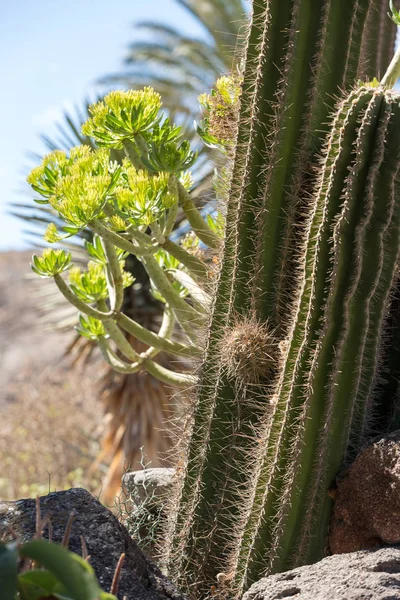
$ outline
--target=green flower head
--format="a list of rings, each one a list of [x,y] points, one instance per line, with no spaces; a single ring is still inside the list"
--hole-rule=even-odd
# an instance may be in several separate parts
[[[119,187],[115,190],[117,209],[122,216],[128,219],[136,226],[145,225],[149,225],[161,217],[165,210],[169,208],[176,202],[176,198],[170,193],[168,188],[169,176],[167,173],[162,173],[152,176],[142,170],[138,171],[125,163],[126,169],[124,178],[126,185]]]
[[[62,176],[64,168],[67,163],[67,157],[65,152],[58,150],[56,150],[44,157],[41,165],[33,169],[27,178],[27,181],[31,186],[35,192],[39,193],[42,197],[47,199],[53,195],[55,187],[59,178]],[[38,202],[47,203],[48,200]]]
[[[31,266],[32,270],[41,277],[52,277],[61,273],[71,267],[71,253],[61,249],[56,249],[46,248],[43,252],[41,258],[33,254]]]
[[[104,100],[93,105],[89,109],[91,116],[82,127],[83,134],[94,138],[97,144],[108,148],[122,149],[124,140],[132,140],[135,135],[145,132],[159,123],[159,111],[162,105],[160,95],[150,87],[146,87],[142,90],[114,91],[105,96]]]
[[[58,242],[64,238],[60,235],[55,224],[54,223],[50,223],[46,229],[44,234],[43,236],[44,240],[48,243],[54,243]]]
[[[121,170],[115,163],[110,162],[109,150],[102,148],[94,151],[88,146],[79,146],[71,150],[68,158],[64,152],[56,151],[45,157],[41,166],[34,169],[28,177],[28,181],[36,192],[41,194],[45,200],[38,200],[42,203],[49,203],[67,223],[66,232],[74,233],[86,226],[88,222],[97,217],[118,181]],[[46,231],[46,239],[51,242],[57,240],[58,233],[53,225]]]
[[[87,303],[91,303],[108,298],[108,291],[107,280],[103,264],[89,260],[87,271],[82,271],[77,267],[71,268],[69,275],[70,287],[78,298]],[[129,287],[133,282],[133,277],[129,272],[122,271],[123,281],[123,287]],[[124,265],[124,261],[120,261],[120,265],[123,270]]]
[[[94,341],[101,337],[107,337],[105,329],[103,323],[99,320],[87,315],[83,316],[82,313],[79,317],[79,325],[75,327],[76,331],[82,336]]]
[[[197,157],[197,152],[192,152],[189,141],[186,140],[181,143],[174,141],[166,143],[160,142],[150,144],[148,158],[142,157],[143,162],[148,169],[155,172],[179,173],[188,169],[193,165]]]
[[[69,277],[70,287],[78,298],[83,301],[89,303],[105,299],[108,297],[108,293],[107,282],[104,269],[101,264],[89,261],[87,271],[83,271],[83,273],[79,267],[72,268],[69,273]]]
[[[234,142],[238,104],[240,95],[241,87],[240,88],[241,79],[232,75],[220,77],[215,83],[215,87],[210,94],[202,94],[198,99],[204,114],[204,120],[198,125],[197,130],[204,143],[210,147],[216,147],[222,150],[226,147],[232,146]]]

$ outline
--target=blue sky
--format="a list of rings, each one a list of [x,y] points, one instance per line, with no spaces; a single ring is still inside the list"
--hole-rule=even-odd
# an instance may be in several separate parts
[[[1,129],[0,160],[0,250],[27,248],[27,244],[23,237],[24,223],[7,215],[10,202],[16,202],[26,197],[27,188],[24,184],[24,178],[32,165],[26,154],[30,151],[42,153],[44,148],[38,134],[51,134],[55,132],[55,124],[60,118],[64,109],[73,109],[74,105],[79,105],[85,97],[95,97],[100,91],[95,81],[104,74],[119,71],[128,43],[134,39],[133,22],[145,19],[152,19],[179,26],[183,30],[197,34],[201,33],[191,18],[172,0],[39,0],[19,0],[12,2],[0,0],[2,17],[0,21],[0,47],[2,92],[0,96]]]

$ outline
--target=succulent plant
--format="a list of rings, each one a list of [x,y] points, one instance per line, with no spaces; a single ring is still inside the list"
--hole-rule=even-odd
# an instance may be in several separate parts
[[[386,15],[386,1],[350,0],[344,4],[329,0],[262,0],[255,2],[239,79],[224,78],[210,95],[200,98],[206,114],[197,129],[206,144],[222,148],[228,161],[221,176],[226,205],[222,212],[225,224],[223,248],[219,226],[199,211],[190,197],[190,178],[185,172],[197,158],[174,124],[162,119],[159,96],[147,88],[141,92],[114,92],[93,109],[84,131],[105,148],[93,152],[78,148],[69,157],[51,156],[30,176],[36,189],[66,222],[67,236],[87,225],[98,237],[88,251],[96,260],[85,275],[73,269],[69,286],[61,274],[63,259],[48,271],[67,299],[82,312],[80,332],[97,339],[106,361],[121,373],[143,370],[174,386],[196,386],[187,441],[181,448],[176,489],[163,538],[162,560],[171,577],[194,598],[235,598],[260,576],[317,560],[324,555],[332,505],[330,489],[341,466],[351,460],[376,423],[375,414],[396,414],[396,402],[386,407],[388,390],[379,388],[383,361],[387,373],[394,367],[382,359],[385,339],[397,339],[395,333],[385,334],[385,328],[398,326],[390,307],[395,292],[400,244],[400,192],[398,169],[400,154],[400,99],[391,89],[398,74],[399,55],[392,60],[395,28]],[[149,332],[122,312],[124,251],[136,255],[148,273],[155,297],[166,305],[159,334]],[[153,360],[159,350],[190,358],[202,356],[201,331],[206,331],[205,356],[197,375],[173,373]],[[178,206],[184,210],[196,242],[178,245],[170,237]],[[127,159],[120,168],[103,159],[108,147],[124,149]],[[123,332],[127,332],[149,347],[138,355]],[[175,320],[184,336],[180,342],[171,339]],[[44,259],[34,259],[35,268],[46,275]],[[50,242],[60,235],[52,227],[47,236]],[[400,18],[392,5],[393,20]]]

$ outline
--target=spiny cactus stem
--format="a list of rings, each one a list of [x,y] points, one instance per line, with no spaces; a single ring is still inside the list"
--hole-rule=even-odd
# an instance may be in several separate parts
[[[200,347],[184,345],[178,342],[174,342],[168,339],[163,339],[155,333],[148,330],[138,323],[122,313],[119,313],[116,318],[117,323],[127,332],[134,336],[140,341],[167,353],[180,357],[185,358],[199,357],[202,356],[203,351]]]
[[[121,236],[109,230],[98,220],[95,220],[88,224],[89,228],[95,233],[97,233],[100,237],[113,245],[139,257],[153,254],[158,248],[148,248],[138,245],[132,243]]]
[[[54,280],[58,288],[65,298],[76,308],[81,312],[96,319],[101,320],[103,323],[107,320],[111,320],[115,315],[114,311],[101,311],[91,307],[84,302],[79,299],[73,292],[64,280],[60,274],[54,275]]]
[[[170,305],[174,311],[176,317],[185,332],[188,336],[190,340],[195,341],[197,336],[193,327],[200,324],[199,319],[200,315],[181,297],[171,284],[163,270],[162,270],[153,256],[148,257],[143,257],[141,260],[150,278],[155,286]]]
[[[179,202],[193,230],[199,239],[209,247],[215,250],[219,249],[221,245],[221,242],[219,238],[210,228],[204,220],[201,214],[192,201],[189,194],[179,181],[177,182],[178,188]]]
[[[384,76],[381,81],[381,85],[391,88],[395,85],[397,81],[400,76],[400,46],[399,46]]]
[[[357,395],[356,378],[347,365],[356,365],[366,328],[360,315],[368,317],[367,307],[362,304],[374,288],[377,269],[372,261],[369,265],[370,270],[360,281],[366,231],[375,233],[374,227],[369,227],[374,204],[373,187],[377,170],[382,159],[384,136],[376,137],[376,124],[382,101],[380,96],[372,98],[362,123],[357,141],[357,159],[349,177],[343,210],[334,228],[335,262],[333,266],[331,288],[325,313],[332,316],[324,319],[324,329],[311,364],[309,387],[302,411],[303,435],[297,441],[289,469],[288,482],[282,499],[291,498],[290,510],[288,504],[279,512],[275,540],[279,539],[278,545],[273,544],[271,565],[274,571],[283,568],[292,547],[303,555],[309,552],[319,553],[320,538],[313,546],[309,539],[310,528],[305,531],[304,541],[298,546],[294,546],[300,520],[307,510],[308,502],[312,494],[323,493],[315,483],[319,473],[312,474],[314,467],[312,456],[324,456],[323,472],[328,461],[323,448],[333,429],[336,434],[332,441],[330,457],[333,457],[336,471],[339,467],[342,445],[339,441],[345,428],[340,418],[349,411],[350,400]],[[324,435],[320,434],[320,428],[315,427],[315,423],[320,423],[325,413],[332,417],[332,422],[325,421]],[[354,316],[354,304],[358,286],[366,287],[360,295]],[[376,254],[375,238],[371,237],[370,241]],[[376,158],[368,149],[376,147]],[[351,323],[357,323],[356,332],[350,327]],[[332,365],[330,372],[325,365]],[[319,437],[323,438],[318,448]],[[344,387],[338,388],[345,381]]]
[[[123,281],[121,269],[117,254],[114,245],[108,241],[103,239],[102,243],[107,260],[107,265],[106,272],[108,289],[110,300],[111,310],[118,312],[121,308],[123,302],[124,294]]]

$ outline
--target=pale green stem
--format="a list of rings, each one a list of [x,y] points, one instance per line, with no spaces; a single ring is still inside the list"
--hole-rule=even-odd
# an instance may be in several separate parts
[[[104,327],[110,337],[116,345],[119,350],[130,360],[136,362],[142,362],[140,355],[134,350],[114,320],[109,320],[104,322]],[[101,299],[97,304],[100,310],[103,310],[106,305],[105,301]]]
[[[140,154],[146,157],[148,156],[148,146],[146,142],[141,134],[136,134],[135,137],[135,141]]]
[[[177,200],[171,207],[168,211],[168,213],[164,229],[164,234],[167,239],[172,232],[176,221],[176,220],[179,209],[179,204]]]
[[[168,239],[167,238],[164,242],[157,245],[153,245],[153,248],[162,248],[176,258],[197,278],[204,280],[208,280],[209,271],[208,267],[199,259],[191,255],[185,250],[175,243]],[[142,246],[146,244],[153,244],[153,240],[148,234],[135,230],[130,232],[132,237]]]
[[[158,223],[162,233],[165,239],[165,232],[164,234],[166,219],[166,211],[164,211],[160,217],[158,219]]]
[[[111,309],[117,312],[120,310],[123,302],[124,293],[122,272],[116,251],[114,245],[105,239],[102,239],[103,248],[108,262],[106,271],[110,273],[111,277],[107,277],[108,288],[111,306]]]
[[[107,341],[103,336],[98,339],[98,344],[102,354],[106,362],[117,372],[125,374],[129,374],[137,372],[143,367],[142,363],[135,363],[129,364],[125,363],[118,358],[108,345]]]
[[[399,46],[384,76],[381,81],[381,85],[386,87],[391,88],[395,85],[397,81],[400,76],[400,46]]]
[[[92,230],[105,240],[117,247],[122,249],[129,253],[134,255],[138,257],[152,254],[152,250],[144,248],[135,244],[133,244],[124,238],[108,229],[98,220],[93,220],[88,225],[91,230]]]
[[[161,245],[165,243],[166,239],[158,223],[156,222],[155,222],[151,224],[151,230],[157,242]]]
[[[161,325],[158,334],[159,338],[165,339],[169,339],[173,333],[175,324],[175,318],[173,313],[169,306],[165,306]],[[161,350],[153,346],[151,346],[144,352],[140,354],[144,358],[152,358],[158,354]]]
[[[211,302],[210,303],[210,298],[197,284],[187,273],[183,272],[178,269],[169,269],[168,272],[175,280],[186,288],[190,296],[191,301],[195,309],[201,314],[206,314],[209,310]]]
[[[159,291],[166,301],[173,309],[176,317],[185,332],[191,340],[195,341],[198,337],[193,330],[193,326],[199,325],[199,314],[182,298],[178,294],[171,284],[164,272],[160,267],[154,257],[143,257],[142,261],[150,278],[155,286]]]
[[[133,244],[120,235],[109,231],[103,224],[98,221],[90,222],[90,227],[104,239],[106,239],[118,247],[136,256],[149,256],[155,253],[161,247],[181,262],[197,279],[208,280],[209,270],[207,266],[199,259],[191,255],[177,244],[168,239],[161,244],[155,244],[149,235],[136,229],[132,229],[126,234],[136,241],[138,245]],[[111,207],[106,205],[103,211],[110,217],[114,214]]]
[[[152,238],[147,234],[143,232],[138,229],[133,229],[129,231],[129,235],[136,241],[141,245],[149,245],[147,246],[158,248],[158,245],[155,245]]]
[[[123,143],[123,145],[124,151],[126,156],[134,167],[135,169],[140,170],[138,169],[143,169],[143,164],[137,152],[133,143],[127,140],[126,139]]]
[[[178,181],[177,181],[179,200],[181,206],[193,230],[201,241],[209,247],[213,249],[219,249],[221,245],[221,240],[207,224],[203,218],[200,212],[192,201],[189,194],[182,184]]]
[[[181,373],[176,373],[170,370],[165,368],[158,364],[153,361],[146,359],[144,362],[145,367],[149,374],[150,374],[159,380],[173,387],[185,388],[191,386],[195,385],[197,382],[197,378],[193,375]]]
[[[180,263],[186,267],[194,278],[206,282],[209,280],[210,270],[204,262],[189,253],[183,248],[177,244],[168,239],[161,246],[166,251],[180,261]]]
[[[122,328],[140,341],[150,346],[178,357],[185,358],[202,357],[203,351],[200,347],[194,346],[189,346],[166,339],[161,338],[155,333],[150,331],[123,313],[119,313],[116,318],[117,322]]]
[[[108,344],[106,338],[102,337],[98,339],[98,343],[103,356],[107,363],[116,371],[125,374],[129,374],[137,372],[144,368],[153,376],[157,379],[169,385],[182,388],[196,384],[196,379],[193,375],[181,373],[177,373],[165,368],[149,359],[144,359],[144,361],[128,364],[119,359],[111,349]]]
[[[81,312],[87,315],[100,320],[105,323],[106,321],[110,321],[114,316],[114,311],[108,311],[108,307],[105,305],[107,310],[101,311],[94,308],[88,305],[77,297],[61,276],[58,274],[54,276],[54,280],[57,286],[63,295],[68,301],[71,304]]]

